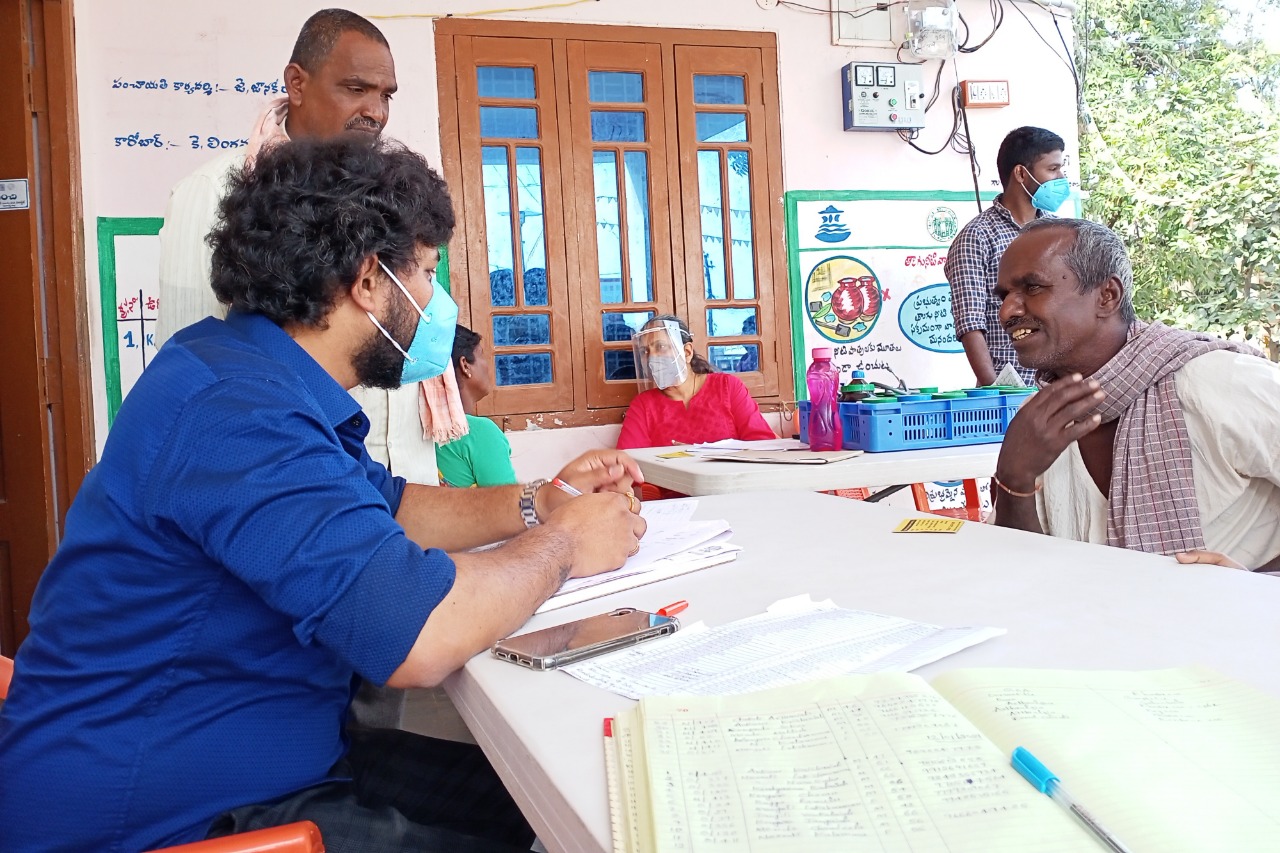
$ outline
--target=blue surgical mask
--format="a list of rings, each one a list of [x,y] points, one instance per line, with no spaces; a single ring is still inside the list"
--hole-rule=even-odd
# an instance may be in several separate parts
[[[417,312],[419,319],[414,336],[407,351],[391,336],[372,313],[366,312],[370,319],[381,332],[405,357],[400,380],[401,385],[408,385],[441,375],[450,363],[458,311],[456,304],[446,290],[436,282],[431,298],[425,308],[420,308],[405,286],[392,271],[379,261],[381,268],[395,283]]]
[[[1033,207],[1043,211],[1052,213],[1057,211],[1070,197],[1071,193],[1070,182],[1065,178],[1058,178],[1041,183],[1034,194],[1029,193]],[[1022,185],[1025,193],[1026,188]]]

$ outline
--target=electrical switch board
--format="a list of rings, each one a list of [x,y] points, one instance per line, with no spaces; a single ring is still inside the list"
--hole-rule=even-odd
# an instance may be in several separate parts
[[[866,62],[852,62],[842,68],[843,119],[845,131],[877,131],[924,128],[926,102],[922,66],[902,63]]]

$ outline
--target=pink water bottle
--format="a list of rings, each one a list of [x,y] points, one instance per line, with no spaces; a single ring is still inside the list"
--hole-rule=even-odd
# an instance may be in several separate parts
[[[832,362],[833,349],[829,347],[819,347],[812,350],[813,361],[807,371],[807,383],[809,399],[808,437],[810,449],[816,451],[837,451],[842,449],[843,432],[839,414],[839,371]]]

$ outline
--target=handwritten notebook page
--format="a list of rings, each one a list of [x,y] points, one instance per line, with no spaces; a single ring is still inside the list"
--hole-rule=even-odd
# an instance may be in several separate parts
[[[632,836],[637,851],[787,853],[861,850],[972,853],[1096,851],[1095,842],[1062,811],[1019,779],[1000,752],[918,677],[902,674],[846,677],[746,695],[726,697],[648,697],[630,713],[629,726],[637,736],[633,756],[644,754],[647,768],[633,767],[636,781],[648,779],[652,822]]]
[[[1068,790],[1134,850],[1183,851],[1247,851],[1280,849],[1280,700],[1200,667],[1149,672],[1069,672],[1045,670],[960,670],[937,677],[933,685],[978,726],[1007,755],[1018,744],[1027,747],[1059,777]]]

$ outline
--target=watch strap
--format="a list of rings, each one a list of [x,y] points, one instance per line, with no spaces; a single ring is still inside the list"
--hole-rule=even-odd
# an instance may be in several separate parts
[[[524,485],[520,494],[519,505],[522,520],[527,528],[533,528],[541,523],[536,511],[535,498],[538,490],[549,481],[545,479],[538,479]]]

